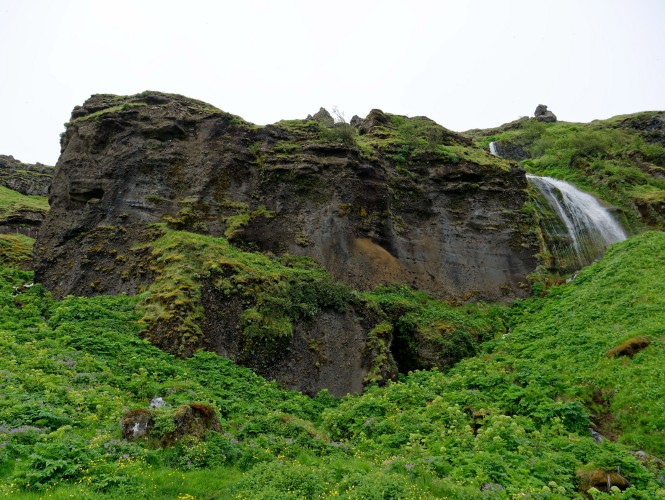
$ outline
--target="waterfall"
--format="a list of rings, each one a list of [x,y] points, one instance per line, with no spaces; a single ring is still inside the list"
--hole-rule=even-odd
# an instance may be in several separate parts
[[[557,217],[546,222],[543,227],[552,253],[556,261],[556,268],[569,271],[588,264],[601,257],[608,245],[626,239],[626,234],[607,208],[602,206],[595,197],[578,189],[567,182],[548,177],[543,177],[527,174],[527,179],[542,193],[550,208],[555,212]]]
[[[489,150],[491,154],[495,156],[499,156],[498,150],[494,141],[493,141],[489,143]]]

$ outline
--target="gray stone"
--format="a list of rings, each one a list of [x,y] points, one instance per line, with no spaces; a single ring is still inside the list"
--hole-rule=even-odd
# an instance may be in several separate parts
[[[334,124],[334,119],[332,116],[325,108],[321,107],[318,112],[313,115],[309,115],[308,118],[318,122],[322,125],[326,127],[332,127]]]
[[[556,122],[557,118],[554,113],[548,110],[546,105],[539,104],[536,109],[534,113],[535,118],[539,121],[548,122]]]
[[[158,408],[162,407],[167,406],[167,404],[165,400],[161,397],[154,397],[150,402],[149,407],[152,408]]]

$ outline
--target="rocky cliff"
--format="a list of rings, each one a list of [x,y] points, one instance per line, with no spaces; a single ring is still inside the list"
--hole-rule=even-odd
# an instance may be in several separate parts
[[[526,181],[523,170],[472,148],[466,140],[425,119],[407,119],[373,111],[360,127],[364,134],[345,138],[343,129],[322,127],[317,121],[296,120],[259,128],[199,101],[151,92],[132,97],[96,95],[74,111],[65,133],[49,199],[52,206],[47,225],[37,241],[38,277],[58,295],[137,291],[141,280],[122,278],[121,268],[101,272],[84,258],[86,244],[102,230],[104,244],[128,249],[143,237],[148,224],[166,222],[180,229],[226,237],[243,247],[281,253],[312,256],[335,278],[361,290],[396,280],[444,297],[471,296],[492,299],[520,293],[524,276],[535,267],[534,244],[525,228],[530,223],[520,211],[525,200]],[[109,228],[122,228],[121,234],[107,241]],[[419,125],[429,137],[419,136]],[[98,281],[93,291],[88,284]]]
[[[314,119],[284,121],[260,128],[202,102],[175,95],[147,92],[131,97],[96,95],[74,110],[65,134],[49,197],[51,211],[35,245],[36,277],[57,295],[135,292],[147,289],[163,273],[153,243],[173,229],[225,238],[239,248],[277,257],[287,255],[312,257],[336,280],[363,291],[384,283],[401,282],[443,298],[470,299],[497,299],[525,294],[526,275],[536,267],[537,242],[531,230],[531,217],[522,210],[527,195],[524,171],[473,146],[470,141],[423,117],[407,118],[374,110],[363,120],[355,120],[355,125],[326,123]],[[166,319],[152,339],[163,347],[186,355],[202,345],[237,359],[243,349],[249,363],[261,364],[227,335],[236,326],[218,327],[225,315],[245,322],[249,297],[234,303],[227,296],[203,293],[204,309],[195,323],[209,322],[202,337],[183,346],[179,339],[164,340],[174,329]],[[323,339],[332,333],[349,354],[366,343],[369,313],[355,306],[343,313],[324,308],[307,319]],[[356,341],[339,340],[340,325],[347,325]],[[366,373],[369,364],[360,357],[354,363]],[[297,333],[301,321],[288,331]],[[200,279],[196,293],[206,286]]]

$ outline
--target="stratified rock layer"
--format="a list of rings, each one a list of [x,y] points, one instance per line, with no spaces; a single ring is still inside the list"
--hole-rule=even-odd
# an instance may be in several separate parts
[[[318,122],[299,120],[258,127],[201,102],[177,96],[148,92],[132,97],[96,95],[74,111],[64,139],[50,194],[51,211],[36,244],[37,277],[57,295],[135,292],[150,278],[126,274],[130,262],[101,265],[94,248],[110,246],[127,253],[143,237],[149,224],[166,220],[178,228],[228,237],[246,248],[311,256],[336,278],[358,289],[368,289],[382,283],[403,282],[438,296],[493,299],[521,294],[525,276],[535,268],[536,244],[528,230],[530,222],[520,210],[526,198],[524,172],[516,166],[494,165],[489,157],[482,164],[436,151],[414,152],[407,158],[397,156],[389,125],[391,117],[375,109],[360,127],[372,141],[367,148],[341,144],[323,133]],[[468,141],[440,127],[442,144],[469,146]]]
[[[402,282],[440,297],[466,300],[511,298],[525,293],[526,275],[534,270],[537,245],[529,215],[522,210],[527,195],[525,173],[515,165],[474,148],[471,142],[422,117],[408,119],[375,110],[354,125],[321,123],[315,120],[291,120],[260,128],[199,101],[150,91],[130,98],[96,94],[75,110],[66,131],[49,198],[51,210],[35,244],[36,278],[58,296],[133,293],[147,289],[160,271],[151,244],[168,228],[225,237],[242,249],[279,255],[287,253],[314,258],[335,279],[363,291],[385,283]],[[173,299],[148,330],[148,337],[162,349],[185,356],[202,348],[213,350],[289,387],[314,393],[325,387],[336,395],[360,391],[365,383],[394,379],[397,367],[390,351],[393,336],[372,334],[382,315],[357,301],[342,311],[323,307],[296,321],[288,338],[255,338],[247,334],[247,298],[242,301],[208,284],[201,274],[198,293],[186,289],[187,297],[200,296],[201,315],[183,298],[178,306],[175,294],[163,293],[157,301]]]

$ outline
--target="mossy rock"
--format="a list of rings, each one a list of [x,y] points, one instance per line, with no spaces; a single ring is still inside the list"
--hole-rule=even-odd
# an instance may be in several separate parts
[[[613,348],[607,352],[607,356],[611,358],[614,357],[619,357],[626,356],[630,358],[650,345],[651,342],[649,338],[645,336],[640,336],[631,338]]]
[[[616,471],[608,471],[599,468],[588,470],[577,470],[577,477],[579,484],[579,491],[584,494],[588,492],[591,488],[604,492],[610,492],[614,486],[622,490],[627,489],[631,484],[628,480]]]

